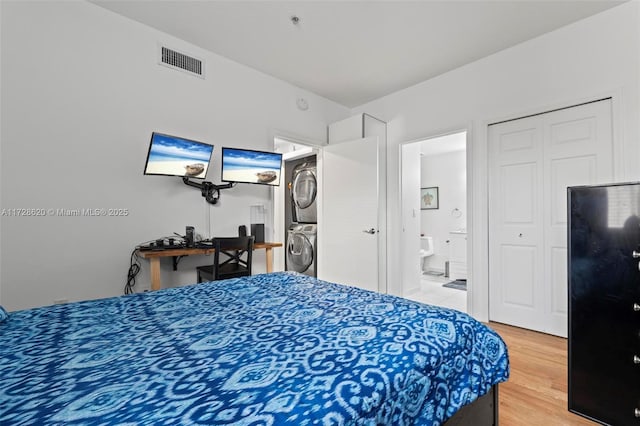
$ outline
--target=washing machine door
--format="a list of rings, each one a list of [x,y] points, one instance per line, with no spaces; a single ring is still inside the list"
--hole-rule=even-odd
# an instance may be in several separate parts
[[[308,270],[313,263],[314,257],[314,250],[313,245],[306,235],[300,232],[293,231],[289,231],[286,255],[287,259],[287,270],[303,273]]]
[[[308,223],[315,223],[317,220],[316,208],[317,182],[315,174],[312,169],[303,169],[296,173],[293,178],[292,191],[292,197],[295,210],[295,216],[299,222]]]

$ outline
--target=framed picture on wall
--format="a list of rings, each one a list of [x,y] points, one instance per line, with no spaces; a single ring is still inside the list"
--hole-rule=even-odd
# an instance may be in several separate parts
[[[421,188],[420,199],[421,210],[432,209],[439,209],[439,198],[438,187],[427,187],[425,188]]]

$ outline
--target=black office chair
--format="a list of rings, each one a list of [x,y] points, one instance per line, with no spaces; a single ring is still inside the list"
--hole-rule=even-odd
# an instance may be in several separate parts
[[[197,267],[197,275],[198,283],[206,281],[219,280],[247,276],[251,276],[254,236],[245,236],[243,237],[226,237],[213,239],[213,246],[215,249],[213,265],[209,265]]]

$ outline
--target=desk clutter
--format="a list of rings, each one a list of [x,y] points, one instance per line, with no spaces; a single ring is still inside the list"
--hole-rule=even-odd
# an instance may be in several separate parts
[[[155,250],[166,250],[186,248],[213,248],[213,240],[209,239],[196,241],[196,237],[193,226],[186,226],[186,232],[184,236],[182,236],[176,233],[172,236],[167,237],[163,237],[140,244],[136,248],[136,250],[144,251]]]
[[[214,246],[213,240],[210,239],[197,241],[190,245],[187,242],[183,237],[166,237],[142,243],[135,248],[141,251],[152,251],[169,250],[187,248],[213,248]]]
[[[176,233],[172,236],[159,238],[142,243],[136,246],[136,250],[142,251],[159,250],[167,250],[187,248],[197,248],[206,249],[215,247],[213,239],[205,239],[199,240],[195,233],[193,226],[186,226],[186,232],[184,236]],[[255,228],[252,223],[252,234],[255,242],[264,243],[264,228]],[[238,226],[238,236],[243,237],[247,236],[247,230],[245,225]],[[253,231],[260,231],[254,236]]]
[[[167,238],[162,238],[143,243],[137,246],[137,249],[142,251],[151,250],[161,250],[170,249],[183,248],[187,247],[186,242],[183,238],[165,237]]]

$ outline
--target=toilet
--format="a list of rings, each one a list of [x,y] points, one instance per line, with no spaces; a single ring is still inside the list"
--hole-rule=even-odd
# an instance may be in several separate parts
[[[420,258],[420,269],[423,274],[424,272],[424,263],[426,258],[434,254],[433,242],[433,238],[429,236],[421,236],[421,247],[419,252]]]

